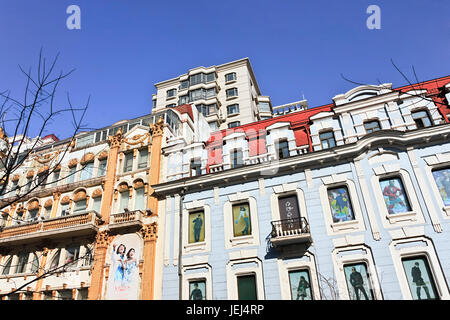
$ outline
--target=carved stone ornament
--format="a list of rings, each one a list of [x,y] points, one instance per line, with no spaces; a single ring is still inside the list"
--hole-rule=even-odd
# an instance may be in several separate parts
[[[69,168],[73,167],[77,165],[78,161],[77,159],[71,159],[69,162],[68,166]]]
[[[153,223],[149,225],[144,225],[140,230],[140,232],[143,237],[144,241],[154,241],[158,238],[157,237],[158,226],[156,222]]]
[[[66,195],[67,196],[64,196],[61,200],[61,204],[66,204],[70,202],[70,197]]]
[[[28,204],[27,208],[30,212],[30,210],[34,210],[39,208],[39,201],[35,199],[35,200],[30,201]]]
[[[90,162],[93,162],[95,158],[95,155],[92,153],[88,153],[86,154],[81,158],[80,163],[83,165]]]
[[[54,151],[56,152],[46,154],[42,156],[38,155],[36,155],[34,159],[38,162],[38,163],[43,164],[47,163],[54,159],[59,155],[61,151],[60,150],[58,151]]]
[[[96,246],[99,247],[108,247],[110,240],[110,231],[108,230],[107,230],[99,232],[96,236]]]
[[[99,188],[95,190],[92,194],[92,198],[94,198],[101,197],[102,195],[102,190]]]
[[[37,174],[39,175],[47,171],[49,171],[49,167],[47,165],[42,167],[38,170]]]
[[[31,170],[27,172],[26,177],[28,178],[32,178],[34,176],[34,172],[35,171]]]
[[[103,151],[98,155],[98,158],[99,160],[103,160],[108,158],[108,153],[107,151]]]
[[[155,124],[149,124],[151,135],[152,133],[152,136],[162,135],[163,133],[164,123],[164,121],[161,115],[160,117],[156,122]]]
[[[47,208],[52,207],[53,203],[54,202],[50,199],[49,199],[44,203],[44,207]]]
[[[76,201],[82,200],[86,199],[87,195],[85,190],[81,190],[77,191],[74,195],[73,200]]]
[[[120,192],[124,192],[129,190],[129,188],[127,184],[128,183],[121,183],[120,185],[119,183],[118,190]]]
[[[133,184],[134,189],[136,189],[143,188],[144,186],[144,184],[143,180],[139,179],[140,180],[136,180]]]
[[[149,133],[147,133],[143,135],[138,134],[134,136],[130,139],[124,139],[124,142],[130,145],[136,145],[144,142],[146,138],[150,136]]]
[[[116,148],[120,147],[123,138],[122,131],[119,127],[119,129],[115,135],[113,136],[108,136],[108,140],[109,140],[111,148]]]
[[[20,179],[20,175],[14,175],[12,179],[13,182],[18,181]]]

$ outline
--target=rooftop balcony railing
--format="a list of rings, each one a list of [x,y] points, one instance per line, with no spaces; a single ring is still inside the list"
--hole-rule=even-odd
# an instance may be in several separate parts
[[[20,224],[3,228],[0,232],[0,245],[6,245],[11,243],[18,244],[34,241],[41,239],[51,239],[63,237],[71,237],[80,235],[84,235],[97,232],[99,226],[102,222],[100,214],[92,210],[90,211],[85,211],[80,213],[53,218],[46,220],[37,220],[29,222],[21,222]]]
[[[300,244],[304,243],[311,242],[311,237],[310,232],[309,225],[305,217],[300,218],[288,219],[276,221],[271,221],[272,229],[270,241],[276,247],[284,246],[294,244]]]

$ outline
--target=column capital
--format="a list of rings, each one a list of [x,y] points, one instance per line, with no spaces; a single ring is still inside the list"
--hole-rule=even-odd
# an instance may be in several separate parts
[[[153,223],[148,225],[144,225],[140,230],[141,235],[143,236],[144,241],[156,241],[157,238],[158,226],[156,222]]]

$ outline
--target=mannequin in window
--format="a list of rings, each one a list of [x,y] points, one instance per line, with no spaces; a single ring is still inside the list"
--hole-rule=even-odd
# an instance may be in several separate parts
[[[357,272],[355,267],[352,267],[352,272],[350,275],[350,282],[354,289],[354,291],[356,295],[356,300],[360,300],[359,292],[360,290],[363,294],[366,300],[370,300],[365,290],[363,285],[364,283],[362,276],[359,272]]]
[[[297,295],[296,300],[299,300],[300,296],[303,301],[307,295],[307,288],[309,288],[309,284],[306,280],[304,276],[301,276],[299,282],[297,289]]]
[[[421,278],[421,273],[418,262],[416,262],[414,267],[412,267],[411,271],[411,275],[413,279],[412,281],[416,284],[416,291],[418,299],[421,300],[421,288],[423,287],[427,297],[427,299],[431,299],[429,292],[429,290],[422,277]]]

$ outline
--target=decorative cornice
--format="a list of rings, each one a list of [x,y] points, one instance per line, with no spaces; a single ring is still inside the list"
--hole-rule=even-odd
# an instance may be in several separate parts
[[[61,152],[61,150],[59,150],[52,153],[50,153],[40,156],[42,155],[36,155],[34,158],[38,163],[43,164],[47,163],[56,158]]]
[[[129,145],[136,145],[142,143],[144,143],[145,139],[147,139],[150,135],[150,133],[148,132],[142,135],[138,134],[130,138],[131,139],[125,138],[124,137],[123,142]]]

